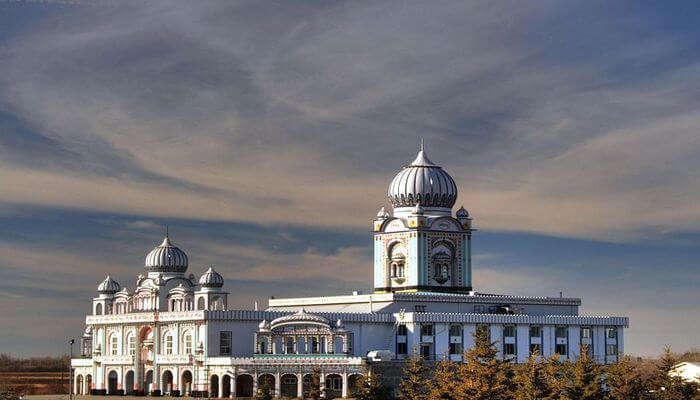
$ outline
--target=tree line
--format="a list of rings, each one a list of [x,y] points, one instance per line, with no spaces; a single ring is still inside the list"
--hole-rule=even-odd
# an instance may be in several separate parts
[[[5,354],[0,354],[0,372],[58,372],[67,371],[70,362],[70,358],[67,354],[59,357],[35,357],[25,358],[15,357]]]
[[[616,363],[604,366],[596,363],[589,355],[586,348],[582,348],[581,355],[573,362],[561,362],[557,355],[545,359],[533,353],[525,364],[514,364],[510,359],[500,359],[495,343],[490,341],[487,330],[477,330],[474,335],[475,346],[464,353],[465,363],[445,360],[434,363],[425,362],[422,358],[414,356],[408,359],[402,371],[400,383],[396,395],[399,400],[637,400],[700,400],[700,389],[697,383],[684,381],[682,378],[668,375],[679,359],[666,347],[661,357],[651,364],[638,362],[628,357],[621,357]],[[382,388],[380,377],[376,376],[364,380],[354,396],[359,400],[378,400],[388,398],[388,392]]]

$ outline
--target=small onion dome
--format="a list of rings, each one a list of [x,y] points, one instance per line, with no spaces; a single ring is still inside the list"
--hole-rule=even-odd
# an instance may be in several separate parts
[[[221,288],[224,284],[224,278],[211,267],[201,276],[199,280],[199,284],[203,287],[208,287]]]
[[[422,215],[424,214],[424,210],[422,206],[420,204],[416,204],[414,208],[413,209],[413,214],[418,215]]]
[[[306,325],[304,324],[318,325],[322,326],[326,328],[330,328],[330,322],[326,318],[313,314],[307,313],[303,308],[296,313],[281,317],[275,319],[271,321],[270,326],[271,329],[282,326],[287,325]]]
[[[380,219],[385,219],[389,218],[390,215],[386,212],[384,207],[382,207],[377,214],[377,218]]]
[[[264,318],[257,327],[261,330],[264,330],[268,328],[268,324],[266,320]]]
[[[121,288],[119,283],[108,275],[98,286],[97,290],[99,293],[112,294],[118,292]]]
[[[343,328],[344,325],[342,320],[340,319],[339,318],[336,322],[336,328]]]
[[[469,214],[467,210],[462,206],[456,213],[456,217],[459,219],[464,218],[469,218]]]
[[[394,207],[411,207],[417,204],[427,207],[447,208],[451,209],[455,202],[458,194],[456,185],[452,177],[440,167],[429,160],[422,146],[416,157],[411,164],[402,168],[394,177],[388,189],[388,197]]]
[[[145,264],[145,269],[150,272],[178,272],[183,273],[187,270],[188,264],[188,258],[184,251],[173,245],[170,241],[168,236],[166,236],[161,244],[153,249],[146,257]]]

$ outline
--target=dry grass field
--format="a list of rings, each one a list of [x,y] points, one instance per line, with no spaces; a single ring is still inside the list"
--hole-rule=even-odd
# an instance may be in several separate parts
[[[7,390],[11,390],[21,395],[38,395],[59,394],[68,393],[68,372],[0,372],[0,388]]]

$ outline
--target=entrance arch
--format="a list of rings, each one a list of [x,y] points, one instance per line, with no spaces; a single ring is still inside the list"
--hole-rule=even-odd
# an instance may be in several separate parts
[[[247,374],[237,375],[236,382],[236,397],[253,397],[254,393],[253,394],[254,381],[253,377]]]
[[[133,370],[129,370],[125,375],[124,384],[124,393],[128,395],[133,394],[134,388],[134,372]]]
[[[215,398],[216,398],[220,397],[219,392],[218,394],[219,382],[219,378],[216,374],[212,375],[210,379],[209,396]]]
[[[222,376],[222,396],[220,397],[226,398],[230,397],[231,393],[231,379],[230,375],[226,374]]]
[[[182,373],[180,386],[181,395],[184,396],[189,396],[191,393],[192,381],[193,379],[191,371],[187,370]]]
[[[84,394],[83,392],[83,388],[84,384],[83,381],[83,377],[82,375],[78,375],[76,378],[76,382],[75,385],[76,391],[75,389],[76,394],[80,395]]]
[[[87,374],[85,380],[85,389],[84,393],[87,394],[91,394],[92,388],[92,378],[91,374]]]
[[[162,393],[163,395],[168,394],[170,394],[173,388],[173,375],[171,371],[167,370],[163,372],[161,381],[162,383]]]
[[[146,372],[145,379],[145,385],[144,390],[146,394],[150,394],[152,390],[153,382],[153,370],[149,370]]]
[[[353,397],[355,397],[358,392],[360,388],[361,380],[363,376],[360,374],[353,374],[348,377],[348,396]]]
[[[117,394],[118,382],[118,373],[113,370],[109,372],[108,377],[108,394],[112,395],[113,394]]]
[[[281,396],[283,397],[296,398],[298,391],[298,380],[296,375],[292,374],[286,374],[281,376]]]
[[[275,386],[275,378],[273,375],[269,374],[263,374],[258,377],[258,387],[259,389],[268,388],[273,394],[274,396]]]
[[[342,387],[343,383],[342,376],[335,374],[330,374],[326,376],[325,384],[326,392],[326,398],[329,399],[340,397],[342,396]]]

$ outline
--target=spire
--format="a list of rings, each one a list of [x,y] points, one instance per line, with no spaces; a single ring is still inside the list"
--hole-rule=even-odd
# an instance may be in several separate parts
[[[168,238],[169,236],[169,227],[166,223],[165,227],[166,229],[166,233],[165,237]]]
[[[427,156],[427,155],[425,151],[424,141],[422,137],[420,143],[419,151],[416,157],[412,163],[411,162],[411,166],[436,166]]]

